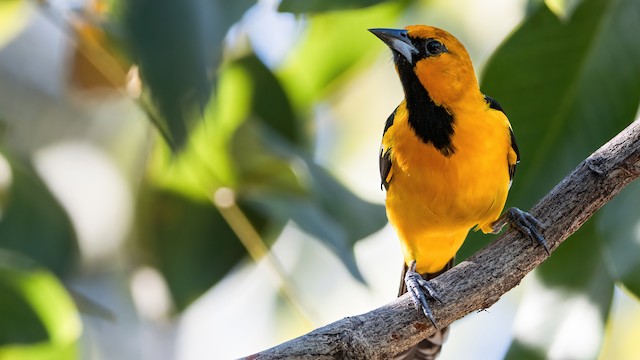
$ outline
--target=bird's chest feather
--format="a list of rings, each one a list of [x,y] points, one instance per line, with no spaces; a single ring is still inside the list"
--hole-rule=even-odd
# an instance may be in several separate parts
[[[412,217],[429,218],[429,227],[440,227],[449,228],[453,225],[467,228],[498,216],[504,205],[509,184],[507,157],[509,147],[508,128],[489,121],[479,121],[472,119],[458,118],[454,125],[454,132],[451,140],[455,151],[447,157],[430,144],[425,143],[418,138],[410,126],[399,127],[394,135],[392,164],[393,182],[387,194],[387,207],[402,209],[397,211],[404,212],[403,217]]]

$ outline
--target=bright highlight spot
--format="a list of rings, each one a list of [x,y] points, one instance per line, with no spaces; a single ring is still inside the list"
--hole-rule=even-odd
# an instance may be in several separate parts
[[[157,270],[149,267],[141,267],[134,272],[131,278],[130,286],[133,299],[137,312],[144,318],[152,320],[156,320],[165,318],[171,309],[171,304],[169,290],[167,285],[163,278]]]
[[[86,262],[91,263],[114,254],[122,245],[129,230],[133,211],[132,197],[128,185],[110,158],[98,148],[86,142],[64,142],[43,149],[37,152],[34,157],[35,166],[45,182],[70,216],[78,237],[80,249]]]

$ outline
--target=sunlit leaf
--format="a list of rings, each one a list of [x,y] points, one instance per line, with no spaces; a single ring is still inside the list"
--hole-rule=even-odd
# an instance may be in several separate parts
[[[600,245],[610,273],[615,279],[621,283],[638,298],[640,298],[640,254],[640,206],[640,182],[634,181],[603,208],[598,219],[598,230],[602,239]]]
[[[0,24],[3,24],[0,28],[0,48],[1,48],[15,37],[24,27],[27,24],[28,16],[26,1],[20,0],[4,0],[0,2]]]
[[[340,10],[355,9],[365,7],[377,4],[384,2],[384,0],[308,0],[283,0],[280,4],[278,10],[282,12],[303,13],[313,13]]]
[[[551,11],[559,17],[559,18],[566,19],[570,18],[573,13],[579,4],[580,4],[581,0],[545,0],[545,3]]]
[[[344,12],[327,13],[311,16],[305,33],[300,39],[298,48],[292,53],[278,73],[294,103],[302,109],[309,110],[312,102],[327,94],[330,86],[344,78],[345,73],[354,68],[361,62],[370,62],[376,58],[375,54],[382,50],[377,39],[368,32],[367,28],[393,26],[397,20],[406,4],[402,3],[386,3],[373,7],[354,11]]]
[[[236,166],[230,154],[229,147],[236,130],[250,115],[252,105],[252,81],[244,67],[231,64],[224,68],[219,77],[216,97],[208,106],[205,112],[205,121],[194,129],[191,140],[185,149],[176,156],[165,147],[161,146],[156,147],[150,168],[149,180],[160,187],[174,190],[201,200],[208,199],[214,189],[224,186],[233,188],[237,186],[238,178]]]
[[[4,202],[0,222],[0,247],[24,254],[38,262],[59,275],[67,274],[74,269],[77,263],[78,250],[76,236],[68,215],[29,165],[11,160],[12,181]]]
[[[243,208],[268,245],[287,221],[294,220],[303,230],[316,237],[334,251],[356,278],[362,279],[353,256],[353,243],[382,227],[386,222],[383,207],[363,201],[354,195],[325,170],[314,163],[306,153],[309,141],[291,104],[288,92],[284,90],[278,78],[252,54],[228,63],[221,73],[214,103],[206,109],[206,121],[196,128],[189,144],[178,156],[172,156],[165,151],[154,162],[150,176],[153,188],[143,206],[145,210],[146,247],[154,254],[159,268],[167,278],[179,308],[184,307],[214,283],[245,255],[239,242],[210,202],[210,197],[217,188],[224,186],[234,189]],[[183,275],[177,267],[185,265],[191,256],[198,273],[208,274],[205,278],[193,274],[194,280],[177,284]],[[219,261],[209,254],[216,249],[210,234],[220,234],[214,238],[228,242],[230,255]],[[156,211],[177,207],[182,215],[167,221]],[[184,234],[190,234],[191,243],[174,240]],[[218,269],[211,269],[211,261],[217,263]],[[182,221],[188,222],[183,229]]]
[[[0,250],[0,318],[4,319],[0,323],[0,359],[74,359],[78,357],[78,350],[77,345],[81,332],[82,327],[78,313],[71,299],[62,286],[53,275],[44,269],[38,267],[30,261],[17,254]]]
[[[254,2],[249,0],[236,1],[210,0],[160,1],[141,0],[126,2],[123,20],[134,61],[139,65],[141,77],[150,91],[151,100],[147,104],[148,111],[152,119],[173,148],[181,148],[186,142],[188,135],[202,115],[205,107],[210,97],[215,73],[222,56],[222,41],[228,30]]]

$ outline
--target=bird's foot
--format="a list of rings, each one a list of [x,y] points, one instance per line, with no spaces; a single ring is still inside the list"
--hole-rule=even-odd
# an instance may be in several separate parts
[[[521,210],[517,208],[513,207],[510,208],[492,225],[494,234],[500,232],[507,222],[512,227],[516,229],[535,244],[542,246],[547,253],[547,255],[550,255],[550,249],[545,239],[541,233],[541,230],[544,229],[544,225],[533,216],[527,212]]]
[[[410,265],[405,275],[404,279],[407,290],[410,294],[417,309],[421,309],[425,316],[437,327],[435,319],[428,303],[428,297],[435,300],[442,304],[442,301],[430,282],[422,278],[420,274],[415,271],[416,261],[414,260]]]

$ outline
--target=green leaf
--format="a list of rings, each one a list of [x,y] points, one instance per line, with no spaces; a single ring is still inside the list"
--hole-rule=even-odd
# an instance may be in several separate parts
[[[309,139],[304,133],[286,92],[277,77],[254,56],[250,55],[227,64],[220,75],[215,103],[207,109],[205,122],[196,128],[190,142],[183,152],[174,157],[165,152],[159,155],[152,165],[149,179],[152,190],[147,200],[142,201],[146,246],[155,259],[157,265],[168,280],[169,286],[179,307],[183,308],[212,285],[244,256],[244,252],[238,240],[208,200],[215,190],[223,186],[233,188],[244,212],[248,214],[268,245],[288,220],[292,219],[305,231],[321,240],[338,255],[356,278],[362,278],[353,259],[353,244],[361,238],[381,228],[386,222],[383,207],[362,201],[311,160],[304,150],[309,147]],[[217,245],[211,243],[211,238],[224,239],[229,255],[220,261],[213,257]],[[173,206],[182,214],[171,221],[154,212],[165,207],[165,213],[174,213]],[[186,248],[182,248],[184,234],[189,234],[191,240]],[[189,275],[195,279],[181,283],[181,277]],[[219,269],[211,269],[211,262],[219,264]],[[191,273],[195,268],[202,277]]]
[[[235,234],[210,201],[195,199],[177,192],[150,187],[143,190],[139,216],[140,244],[149,256],[148,261],[160,270],[167,282],[168,286],[178,310],[182,310],[220,280],[245,256],[246,252]],[[284,224],[267,220],[259,214],[252,212],[250,208],[239,204],[254,226],[269,242],[273,237],[265,234],[276,234]]]
[[[251,107],[253,116],[256,116],[290,143],[305,148],[308,138],[303,132],[300,121],[297,117],[286,93],[279,80],[255,55],[251,54],[235,61],[233,66],[238,66],[245,72],[251,83],[250,90],[253,94]]]
[[[155,148],[149,171],[149,181],[159,187],[176,191],[190,196],[196,199],[204,200],[208,199],[212,191],[221,186],[232,187],[237,187],[238,179],[236,164],[231,157],[229,147],[236,130],[250,115],[253,101],[252,95],[253,81],[244,67],[232,62],[223,68],[217,84],[217,95],[209,105],[205,112],[205,121],[196,127],[186,148],[178,154],[173,154],[161,144]]]
[[[512,123],[522,156],[511,192],[510,202],[525,209],[535,203],[582,160],[633,120],[640,101],[640,84],[636,80],[640,75],[640,45],[634,34],[640,31],[640,2],[629,0],[583,0],[569,17],[561,20],[544,5],[537,6],[533,12],[495,53],[486,68],[482,89],[501,103]],[[525,305],[540,302],[546,305],[533,312],[534,316],[518,320],[519,324],[531,324],[519,332],[506,358],[512,359],[565,358],[596,358],[613,291],[613,283],[601,254],[599,241],[605,241],[605,235],[596,231],[595,218],[586,224],[554,253],[537,272],[539,287],[525,296],[521,313],[532,312]],[[570,309],[585,307],[592,316],[581,325],[569,320],[577,315]],[[576,344],[573,339],[589,339]]]
[[[67,214],[35,172],[29,165],[10,160],[12,175],[12,182],[7,197],[4,202],[0,222],[0,248],[8,249],[25,255],[48,268],[58,275],[69,274],[75,267],[77,263],[78,252],[76,235]]]
[[[371,62],[383,48],[375,37],[367,31],[368,28],[394,26],[407,4],[400,2],[389,2],[380,5],[355,11],[318,14],[310,17],[305,33],[299,41],[300,46],[287,58],[282,68],[278,70],[278,74],[294,104],[303,111],[309,111],[314,101],[329,93],[329,88],[333,85],[344,79],[350,70],[356,68],[360,62]]]
[[[547,192],[585,157],[632,121],[637,111],[640,98],[640,43],[635,35],[640,32],[640,2],[633,0],[584,0],[568,21],[561,21],[545,6],[540,6],[494,54],[487,65],[483,80],[483,91],[502,104],[512,124],[522,155],[522,161],[517,170],[510,198],[516,206],[529,207]]]
[[[0,250],[0,319],[0,359],[74,359],[78,357],[78,342],[82,328],[79,315],[70,297],[62,286],[52,274],[17,254]]]
[[[515,338],[505,359],[541,359],[554,358],[577,359],[594,359],[598,356],[606,322],[613,297],[614,284],[600,255],[594,222],[590,221],[557,249],[548,260],[539,267],[532,282],[528,284],[515,321]]]
[[[239,189],[242,198],[264,214],[279,218],[285,221],[290,218],[304,231],[320,240],[338,256],[356,279],[363,281],[354,259],[353,248],[355,242],[383,227],[386,223],[385,211],[383,206],[362,200],[345,187],[323,168],[315,163],[300,150],[292,146],[274,132],[262,126],[257,122],[249,122],[240,128],[234,141],[233,153],[244,179],[258,179],[251,181],[244,181]]]
[[[609,273],[613,276],[615,280],[620,282],[639,299],[640,297],[640,252],[640,217],[638,211],[638,204],[640,204],[640,181],[635,181],[622,191],[602,209],[597,222],[601,240],[601,246]]]
[[[153,1],[149,0],[127,1],[123,13],[123,21],[132,56],[140,69],[140,74],[150,92],[150,100],[146,101],[145,106],[152,120],[174,150],[183,147],[195,123],[202,118],[202,112],[210,98],[214,74],[222,57],[222,42],[230,26],[240,19],[243,13],[256,2],[249,0],[234,1],[214,0]]]
[[[386,1],[383,0],[306,0],[283,0],[278,7],[278,11],[283,12],[288,12],[300,14],[305,13],[314,13],[341,10],[354,9],[375,5]]]

